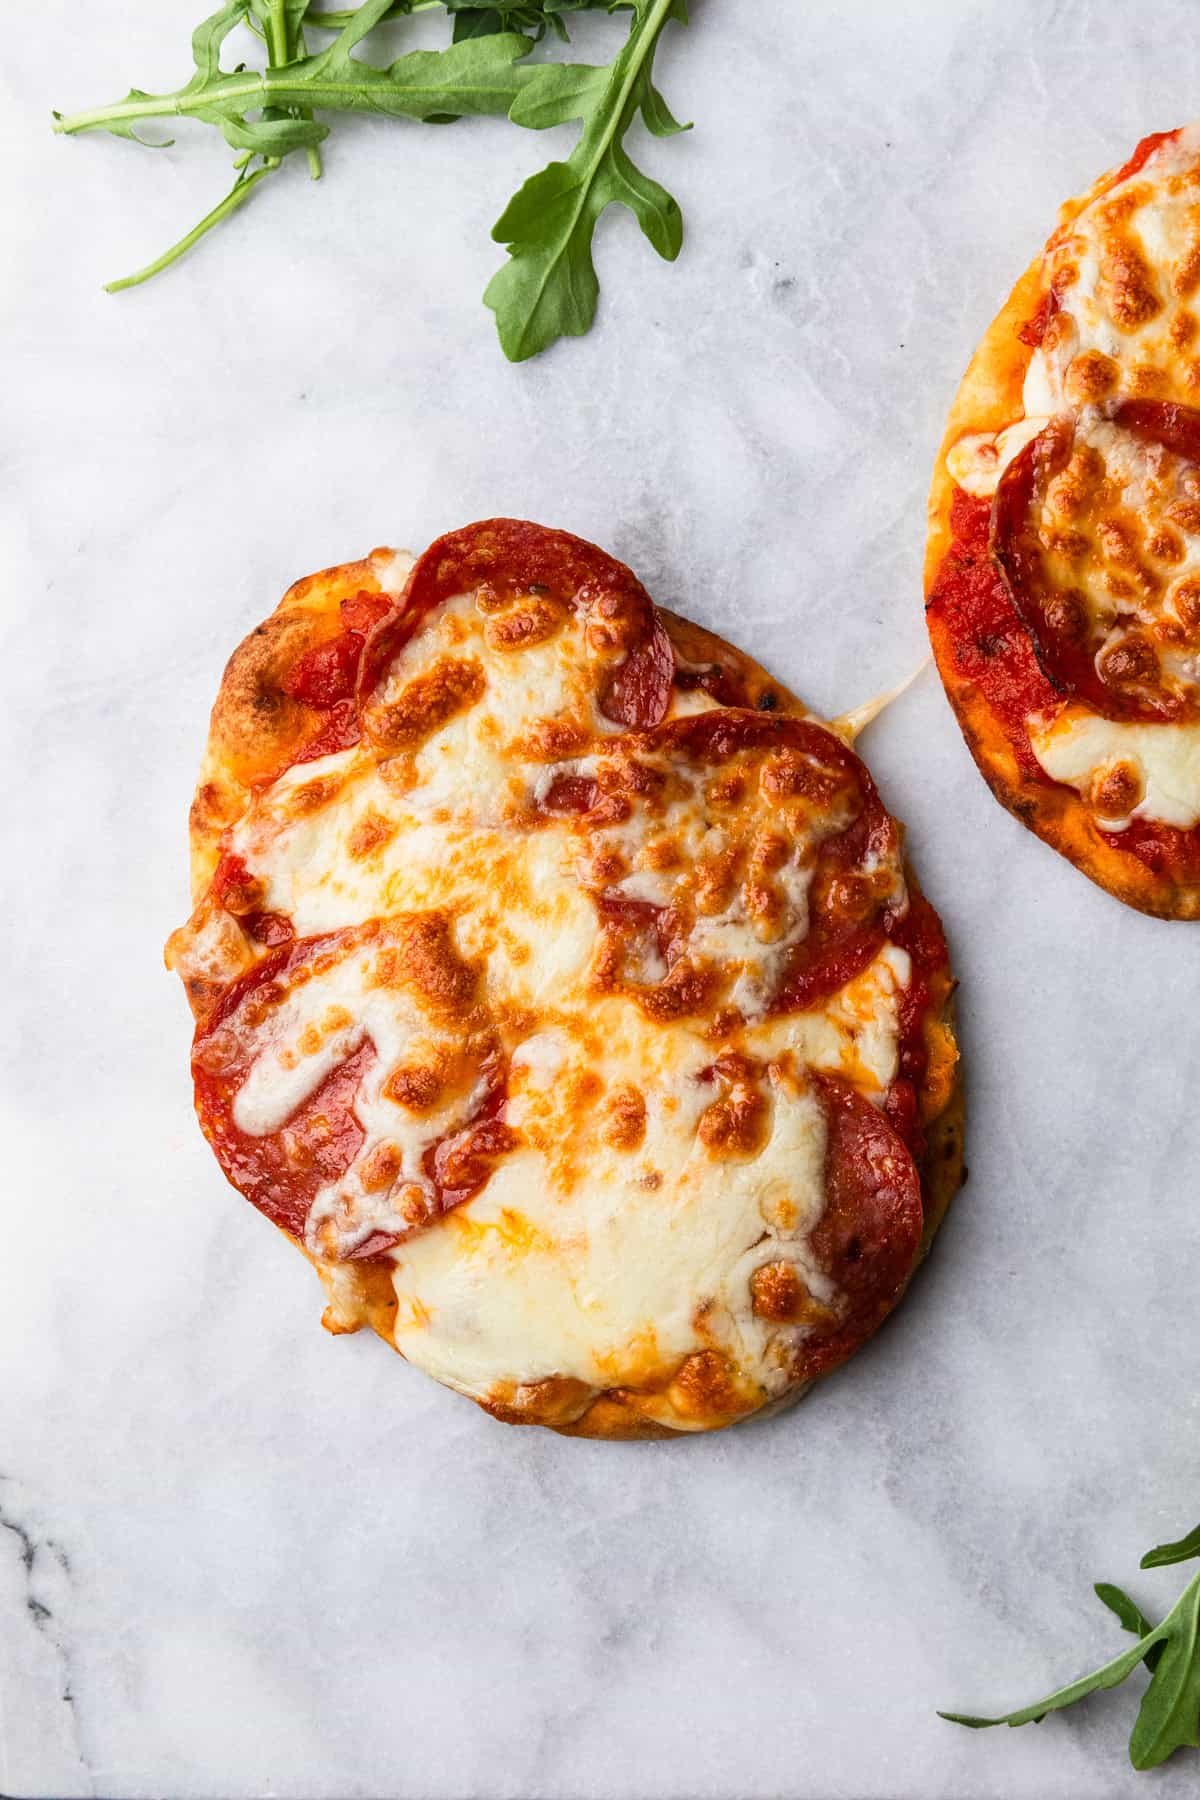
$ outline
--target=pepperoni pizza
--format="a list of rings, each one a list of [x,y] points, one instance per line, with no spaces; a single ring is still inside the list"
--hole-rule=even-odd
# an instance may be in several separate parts
[[[926,569],[927,616],[938,667],[974,757],[1001,802],[1099,884],[1134,907],[1169,918],[1200,917],[1200,125],[1145,138],[1128,162],[1064,207],[1058,227],[984,337],[959,390],[935,468]]]
[[[503,1419],[603,1437],[661,1436],[721,1426],[791,1398],[852,1354],[893,1308],[961,1179],[961,1121],[945,939],[902,858],[901,833],[853,750],[741,653],[655,606],[629,569],[576,537],[495,519],[440,538],[417,562],[388,551],[301,581],[233,656],[222,682],[191,820],[195,911],[167,946],[196,1014],[192,1069],[200,1125],[228,1179],[309,1257],[327,1290],[326,1325],[336,1333],[370,1325],[405,1357]]]

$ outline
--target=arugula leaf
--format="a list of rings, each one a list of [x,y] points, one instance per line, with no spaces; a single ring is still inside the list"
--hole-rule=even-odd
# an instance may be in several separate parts
[[[940,1712],[942,1718],[975,1729],[1004,1724],[1014,1727],[1036,1721],[1089,1695],[1121,1684],[1143,1661],[1151,1673],[1130,1738],[1129,1755],[1135,1769],[1155,1768],[1180,1747],[1200,1747],[1200,1573],[1196,1574],[1162,1622],[1154,1628],[1125,1592],[1113,1584],[1097,1583],[1095,1593],[1137,1639],[1132,1647],[1095,1671],[1025,1708],[995,1718]],[[1200,1555],[1200,1528],[1186,1538],[1148,1552],[1140,1564],[1144,1568],[1181,1561]]]
[[[676,200],[634,164],[623,147],[624,136],[639,110],[648,129],[660,137],[681,130],[651,82],[652,61],[659,37],[669,20],[687,23],[685,0],[633,0],[633,19],[626,45],[608,67],[546,63],[532,70],[508,113],[513,122],[536,130],[578,119],[584,128],[568,160],[552,163],[528,180],[508,204],[492,231],[495,239],[508,247],[510,260],[490,281],[483,300],[495,313],[501,345],[508,359],[519,362],[541,351],[561,336],[585,334],[594,320],[599,286],[591,252],[596,223],[609,205],[621,202],[633,212],[646,237],[663,258],[674,261],[682,244],[682,220]]]
[[[1125,1630],[1140,1638],[1152,1634],[1154,1627],[1131,1598],[1121,1589],[1114,1584],[1100,1582],[1094,1585],[1094,1591],[1104,1604],[1114,1613]],[[1157,1645],[1145,1657],[1148,1667],[1153,1667],[1161,1652],[1161,1645]]]
[[[198,28],[192,42],[197,71],[183,88],[161,96],[134,90],[121,102],[69,116],[55,114],[55,131],[70,134],[97,129],[127,137],[140,119],[189,115],[219,126],[234,147],[276,153],[328,134],[328,126],[297,120],[253,120],[247,116],[259,109],[302,107],[423,119],[449,111],[491,116],[507,113],[531,72],[512,66],[532,49],[532,39],[517,33],[504,33],[434,51],[411,51],[384,68],[352,56],[353,49],[389,9],[390,0],[366,0],[327,49],[279,68],[220,70],[219,49],[224,37],[248,13],[250,0],[232,0]]]
[[[1200,1575],[1194,1578],[1158,1631],[1173,1627],[1161,1641],[1164,1646],[1145,1694],[1130,1739],[1129,1752],[1134,1768],[1146,1769],[1158,1766],[1178,1748],[1200,1746]]]
[[[1141,1559],[1140,1568],[1145,1569],[1170,1565],[1200,1557],[1200,1524],[1184,1537],[1177,1541],[1160,1545],[1147,1552]]]
[[[183,88],[155,96],[133,88],[121,102],[66,117],[56,112],[54,130],[68,135],[96,129],[141,142],[136,127],[146,119],[175,116],[194,117],[217,127],[239,156],[233,189],[186,236],[144,269],[109,286],[109,292],[136,285],[170,265],[249,198],[252,191],[292,150],[312,151],[328,134],[330,126],[314,118],[314,110],[358,111],[429,120],[464,114],[504,115],[530,72],[516,66],[533,46],[530,37],[508,31],[436,51],[413,51],[382,68],[353,55],[355,47],[392,9],[392,0],[369,0],[354,9],[331,45],[315,55],[303,54],[303,27],[308,0],[228,0],[192,34],[193,74]],[[258,24],[268,45],[268,68],[222,70],[221,50],[232,29],[242,23]]]
[[[561,41],[567,41],[568,32],[562,15],[566,12],[603,9],[611,10],[610,0],[445,0],[446,8],[454,17],[454,41],[473,36],[481,36],[508,29],[527,31],[540,40],[550,28]]]
[[[235,152],[233,187],[183,238],[138,272],[107,285],[110,292],[140,284],[170,266],[242,205],[293,153],[304,152],[314,180],[323,173],[319,147],[330,132],[326,114],[366,112],[446,124],[466,115],[507,115],[515,124],[538,130],[575,120],[583,127],[573,153],[527,181],[497,223],[492,236],[508,245],[511,258],[486,291],[505,354],[515,361],[533,355],[561,336],[586,332],[594,316],[599,291],[591,247],[597,219],[614,202],[629,206],[660,256],[674,260],[682,241],[681,217],[675,199],[634,164],[624,148],[624,137],[639,112],[649,132],[663,136],[682,130],[650,78],[657,41],[669,20],[687,23],[686,0],[360,0],[355,6],[324,8],[310,0],[223,0],[192,34],[192,74],[181,87],[165,94],[133,88],[117,102],[69,115],[54,112],[54,131],[71,135],[97,130],[144,144],[143,125],[156,119],[193,118],[215,127]],[[566,40],[569,14],[631,11],[629,33],[611,64],[591,66],[526,61],[548,32]],[[452,21],[452,42],[443,50],[414,50],[384,65],[356,52],[379,26],[436,7]],[[265,47],[266,67],[221,65],[226,39],[242,26]],[[311,51],[305,33],[334,32],[333,41]]]

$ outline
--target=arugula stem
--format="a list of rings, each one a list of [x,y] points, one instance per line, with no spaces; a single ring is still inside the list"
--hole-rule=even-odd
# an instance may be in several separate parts
[[[289,69],[261,71],[245,70],[226,76],[197,93],[178,93],[130,99],[54,120],[54,133],[71,135],[97,129],[107,129],[112,123],[157,117],[210,115],[215,103],[240,102],[237,112],[269,107],[364,111],[372,110],[361,79],[316,79],[289,80]],[[383,77],[384,70],[375,68],[375,73]],[[468,92],[464,83],[457,92]],[[660,4],[670,4],[672,0],[660,0]]]
[[[279,167],[279,159],[271,159],[251,174],[241,173],[228,194],[188,233],[159,257],[136,273],[106,284],[104,292],[111,293],[122,291],[143,283],[182,257],[210,230],[244,204],[257,184]]]
[[[295,61],[302,52],[302,28],[298,28],[294,41],[289,32],[288,17],[286,0],[270,0],[270,9],[267,17],[264,38],[267,50],[269,68],[282,68]],[[321,178],[322,168],[319,146],[311,145],[305,150],[311,179],[317,180]],[[308,106],[289,109],[293,116],[303,119],[312,119],[312,111]]]

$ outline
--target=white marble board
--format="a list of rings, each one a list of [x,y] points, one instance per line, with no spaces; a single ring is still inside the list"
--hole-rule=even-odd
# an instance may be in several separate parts
[[[155,253],[222,191],[227,154],[199,130],[157,155],[109,139],[54,139],[48,111],[179,80],[196,0],[50,0],[7,13],[0,75],[3,658],[0,1382],[0,1794],[77,1796],[400,1796],[759,1800],[1073,1800],[1194,1792],[1195,1761],[1148,1782],[1124,1761],[1132,1693],[1024,1731],[975,1737],[938,1721],[934,1708],[1012,1706],[1117,1648],[1090,1582],[1115,1578],[1160,1607],[1180,1575],[1135,1576],[1138,1553],[1200,1514],[1197,1378],[1196,928],[1127,913],[1024,833],[988,797],[930,673],[871,730],[864,747],[946,922],[958,968],[970,1100],[969,1183],[907,1304],[873,1345],[791,1417],[698,1442],[621,1448],[504,1429],[365,1338],[328,1339],[312,1274],[223,1183],[189,1111],[186,1008],[158,948],[186,910],[183,820],[208,708],[225,654],[296,576],[388,540],[415,548],[471,517],[510,511],[582,532],[633,562],[657,597],[744,643],[820,708],[837,711],[905,675],[925,653],[919,594],[925,485],[943,414],[969,350],[1068,193],[1200,104],[1196,11],[1181,0],[861,0],[853,6],[703,0],[662,50],[661,85],[695,132],[644,152],[683,203],[689,236],[677,267],[660,264],[624,216],[601,229],[602,317],[594,333],[520,369],[504,364],[478,296],[500,254],[487,235],[502,202],[551,144],[493,121],[438,131],[364,120],[336,133],[319,191],[296,169],[162,283],[113,299],[99,285]]]

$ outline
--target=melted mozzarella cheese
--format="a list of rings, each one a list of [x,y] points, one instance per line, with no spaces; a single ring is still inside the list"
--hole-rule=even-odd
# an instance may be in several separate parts
[[[1034,414],[1018,421],[997,433],[966,433],[956,441],[946,455],[947,467],[955,483],[974,498],[991,498],[1006,467],[1016,456],[1048,423],[1048,417]]]
[[[394,598],[400,597],[416,560],[411,553],[403,550],[379,549],[372,553],[370,561],[382,592]]]
[[[517,1138],[475,1195],[394,1247],[395,1347],[439,1379],[482,1400],[554,1375],[599,1389],[664,1381],[690,1353],[717,1348],[760,1400],[784,1392],[802,1326],[756,1317],[749,1277],[779,1258],[795,1267],[817,1304],[838,1298],[814,1260],[809,1238],[824,1209],[825,1118],[807,1070],[839,1073],[880,1103],[899,1066],[899,1006],[912,972],[906,953],[889,943],[860,975],[811,1012],[770,1016],[765,1003],[789,950],[805,936],[814,859],[822,839],[849,821],[838,800],[779,802],[757,788],[721,795],[712,770],[646,756],[655,810],[637,797],[623,820],[585,832],[538,809],[560,775],[599,780],[611,769],[583,629],[568,617],[549,639],[516,652],[497,648],[488,618],[464,595],[405,646],[390,673],[384,702],[396,703],[445,658],[477,660],[484,676],[478,697],[392,757],[367,744],[291,769],[255,800],[228,840],[263,889],[262,909],[287,914],[300,938],[433,913],[452,919],[454,953],[479,974],[470,1028],[504,1042],[509,1069],[505,1121]],[[236,1102],[235,1123],[248,1134],[277,1131],[346,1055],[368,1038],[376,1051],[353,1105],[364,1139],[344,1175],[321,1190],[308,1218],[307,1245],[336,1283],[337,1262],[377,1232],[403,1231],[414,1189],[429,1193],[428,1150],[471,1120],[485,1090],[468,1078],[432,1110],[416,1114],[388,1095],[388,1076],[398,1066],[450,1056],[466,1030],[409,988],[379,979],[377,941],[312,974],[275,1008]],[[724,1094],[704,1020],[652,1019],[629,993],[596,990],[604,898],[669,908],[735,849],[752,870],[698,910],[688,952],[700,966],[720,964],[745,1022],[738,1049],[758,1067],[759,1132],[753,1145],[722,1141],[708,1126]],[[570,722],[589,741],[579,757],[548,761],[529,731],[535,721]],[[898,902],[904,891],[898,848],[875,859],[889,873]],[[394,1157],[396,1178],[380,1189],[369,1177],[382,1152]],[[751,912],[748,894],[774,896],[770,913]],[[695,712],[694,695],[683,695],[675,713]]]
[[[1113,186],[1101,180],[1094,194],[1049,242],[1045,271],[1058,296],[1059,308],[1031,362],[1025,409],[1048,413],[1120,398],[1144,396],[1196,404],[1200,394],[1200,343],[1193,303],[1200,294],[1200,125],[1191,125],[1157,148],[1138,172]]]
[[[478,1399],[490,1396],[500,1376],[519,1370],[526,1382],[563,1374],[597,1388],[667,1377],[684,1357],[711,1342],[722,1348],[772,1396],[788,1385],[786,1346],[777,1327],[752,1315],[749,1279],[756,1268],[781,1256],[804,1268],[811,1288],[832,1297],[807,1256],[807,1239],[822,1211],[826,1124],[816,1098],[779,1076],[773,1084],[769,1138],[761,1154],[716,1165],[696,1137],[697,1121],[714,1088],[703,1080],[704,1046],[681,1033],[648,1102],[645,1140],[634,1157],[590,1138],[573,1152],[587,1157],[588,1179],[567,1187],[554,1159],[538,1148],[526,1148],[500,1166],[483,1192],[434,1230],[413,1238],[396,1253],[397,1348],[428,1372]],[[565,1075],[562,1070],[548,1083],[519,1089],[526,1132],[536,1123],[547,1141],[578,1126],[558,1101]],[[618,1080],[645,1059],[661,1060],[661,1046],[636,1045],[621,1031],[609,1056],[574,1063],[576,1073]]]
[[[1109,830],[1120,830],[1133,818],[1146,818],[1186,831],[1200,823],[1200,727],[1194,724],[1146,724],[1113,721],[1070,706],[1040,729],[1031,729],[1031,744],[1041,766],[1051,778],[1088,795],[1105,772],[1121,764],[1134,770],[1143,797],[1123,818],[1099,820]]]

